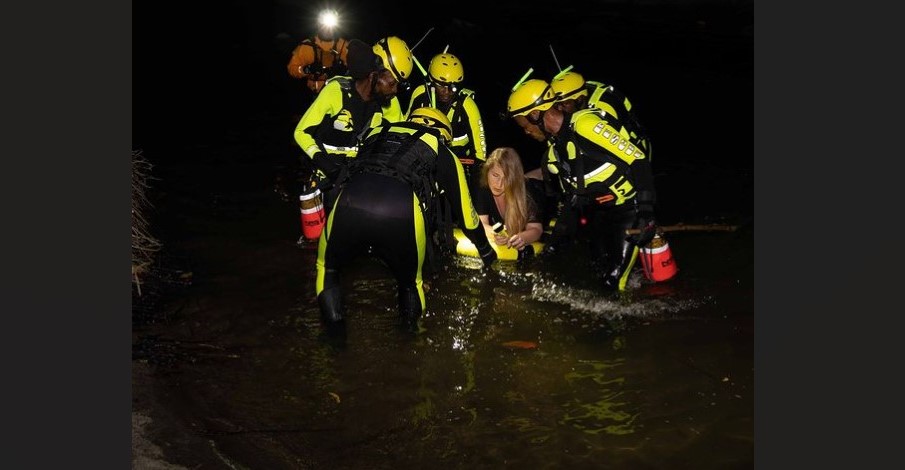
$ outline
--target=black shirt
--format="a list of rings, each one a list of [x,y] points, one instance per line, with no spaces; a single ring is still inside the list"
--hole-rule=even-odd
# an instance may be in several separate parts
[[[491,226],[498,222],[505,223],[505,220],[498,210],[492,194],[489,188],[476,185],[474,197],[474,204],[478,215],[487,215]],[[533,199],[526,187],[527,211],[527,219],[526,223],[530,223],[534,222],[543,224],[542,215],[538,206]],[[510,235],[515,233],[510,231]]]

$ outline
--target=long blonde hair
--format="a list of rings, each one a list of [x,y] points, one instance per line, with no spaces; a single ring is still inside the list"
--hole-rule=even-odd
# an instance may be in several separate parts
[[[501,214],[507,229],[510,235],[520,232],[526,228],[528,217],[528,212],[525,179],[523,167],[520,156],[514,148],[508,147],[500,147],[493,150],[482,167],[480,185],[485,188],[489,187],[488,180],[488,174],[491,169],[497,166],[501,169],[504,175],[504,199],[506,203],[505,214]]]

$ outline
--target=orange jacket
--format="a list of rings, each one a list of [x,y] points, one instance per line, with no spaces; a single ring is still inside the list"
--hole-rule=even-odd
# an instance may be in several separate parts
[[[326,80],[336,75],[342,75],[346,74],[348,43],[346,39],[342,38],[326,41],[315,35],[313,39],[305,39],[294,49],[287,65],[288,73],[294,78],[307,80],[307,85],[314,93],[318,93],[323,87]],[[306,67],[310,68],[306,71]]]

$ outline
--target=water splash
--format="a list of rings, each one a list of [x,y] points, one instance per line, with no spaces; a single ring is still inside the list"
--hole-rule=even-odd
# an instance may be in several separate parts
[[[645,319],[659,317],[669,313],[676,313],[691,310],[703,304],[702,300],[661,297],[651,299],[639,298],[633,295],[625,295],[614,293],[603,293],[586,289],[576,288],[541,279],[532,287],[531,298],[538,301],[559,303],[568,306],[571,310],[589,313],[608,319],[635,318]]]

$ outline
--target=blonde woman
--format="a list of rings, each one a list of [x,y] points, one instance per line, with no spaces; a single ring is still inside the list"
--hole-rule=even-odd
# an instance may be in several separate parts
[[[542,215],[539,206],[530,195],[526,188],[526,178],[520,156],[513,147],[501,147],[492,151],[482,167],[479,185],[475,192],[474,204],[489,239],[501,246],[506,246],[521,251],[531,244],[539,240],[543,234]],[[505,230],[500,233],[494,231],[493,226],[498,223],[502,223]]]

